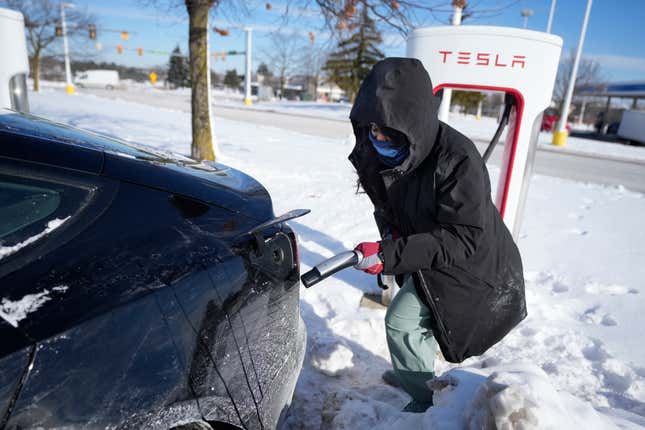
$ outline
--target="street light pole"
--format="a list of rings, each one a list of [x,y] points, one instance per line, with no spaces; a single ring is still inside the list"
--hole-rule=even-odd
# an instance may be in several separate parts
[[[534,11],[530,9],[525,9],[521,11],[521,15],[523,16],[524,20],[523,24],[523,28],[525,28],[526,29],[528,25],[528,18],[533,15]]]
[[[556,4],[556,0],[552,0],[549,14],[546,32],[549,33],[551,33],[552,24],[553,22],[554,12]]]
[[[252,105],[251,92],[251,85],[252,63],[252,43],[251,39],[252,29],[251,27],[245,27],[244,30],[246,33],[246,52],[245,75],[245,92],[244,105]]]
[[[578,45],[566,93],[560,118],[558,122],[557,130],[554,132],[552,141],[553,145],[562,146],[566,145],[567,132],[566,130],[567,118],[569,114],[571,100],[573,95],[579,62],[585,37],[589,17],[592,4],[592,0],[587,0],[587,4]]]
[[[69,52],[65,14],[65,7],[73,7],[73,5],[68,3],[61,2],[61,19],[62,33],[64,49],[64,54],[66,77],[66,92],[69,94],[73,94],[75,91],[74,87],[72,83],[71,69],[69,56]]]
[[[444,88],[442,98],[438,114],[438,119],[443,122],[447,122],[449,115],[451,101],[452,89],[450,88]],[[462,19],[462,15],[463,9],[466,5],[466,0],[453,0],[452,4],[453,8],[452,23],[453,26],[460,26]]]

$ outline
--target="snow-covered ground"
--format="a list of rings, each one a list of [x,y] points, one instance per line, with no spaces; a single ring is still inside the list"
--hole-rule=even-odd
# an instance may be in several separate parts
[[[617,187],[592,185],[535,175],[531,184],[520,244],[524,261],[529,317],[485,355],[455,366],[438,359],[436,368],[442,376],[435,381],[435,406],[423,414],[407,414],[399,412],[408,400],[404,392],[383,384],[379,375],[390,366],[383,324],[384,310],[358,307],[364,292],[378,292],[373,277],[348,269],[312,289],[301,289],[301,311],[309,332],[307,354],[288,422],[288,428],[378,429],[436,429],[487,428],[494,421],[498,428],[615,428],[645,428],[645,346],[641,332],[645,324],[645,229],[643,223],[645,196]],[[367,196],[355,193],[355,173],[346,158],[351,149],[350,141],[305,137],[293,132],[217,118],[216,132],[223,162],[252,174],[270,190],[277,213],[304,206],[313,209],[310,215],[290,224],[299,232],[302,270],[359,242],[378,238]],[[84,128],[188,155],[190,138],[189,117],[187,113],[83,95],[70,97],[54,90],[29,95],[33,113]]]

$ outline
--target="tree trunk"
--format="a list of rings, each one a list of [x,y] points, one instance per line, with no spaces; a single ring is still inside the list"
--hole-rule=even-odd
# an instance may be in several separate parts
[[[33,86],[33,90],[36,92],[40,91],[39,90],[40,64],[40,51],[36,51],[33,56],[32,59],[32,70]]]
[[[189,16],[189,39],[191,86],[192,138],[191,155],[195,160],[214,160],[214,155],[209,102],[210,98],[208,56],[208,14],[213,2],[212,0],[186,0],[186,5]]]

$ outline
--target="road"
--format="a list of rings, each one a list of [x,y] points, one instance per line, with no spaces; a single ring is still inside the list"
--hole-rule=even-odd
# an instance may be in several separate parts
[[[557,151],[539,147],[535,158],[534,173],[585,182],[612,185],[621,185],[634,191],[645,192],[645,163],[641,161]],[[318,117],[302,114],[284,113],[250,108],[219,105],[215,104],[212,109],[216,119],[220,118],[282,128],[301,133],[329,138],[345,139],[353,133],[349,121]],[[94,90],[84,89],[80,91],[94,94],[101,97],[126,100],[166,108],[190,111],[190,96],[173,93],[167,93],[160,97],[155,97],[146,92],[114,90]],[[499,166],[501,155],[501,144],[492,155],[489,163]],[[488,142],[474,141],[482,153]]]

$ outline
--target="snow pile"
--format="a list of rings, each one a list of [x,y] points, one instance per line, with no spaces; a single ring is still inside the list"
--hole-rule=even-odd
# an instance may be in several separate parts
[[[450,428],[449,422],[454,423],[452,428],[487,429],[551,429],[574,428],[584,425],[587,430],[613,428],[612,423],[587,404],[565,392],[558,392],[551,384],[545,372],[533,365],[508,367],[503,366],[480,370],[476,369],[467,369],[453,370],[435,382],[440,383],[447,377],[453,377],[450,382],[457,384],[456,391],[453,385],[436,393],[438,408],[429,412],[431,428]],[[465,387],[464,392],[476,387],[475,395],[466,397],[468,404],[462,416],[453,416],[452,420],[446,421],[446,414],[442,410],[444,404],[451,406],[456,402],[455,396],[459,396],[459,386],[462,382],[464,386],[472,383],[472,387]],[[482,379],[453,376],[470,372],[481,375]],[[454,408],[450,406],[449,411],[453,412]]]
[[[336,338],[330,340],[322,341],[318,335],[314,334],[314,338],[312,339],[311,360],[313,367],[324,374],[330,376],[338,376],[350,369],[354,366],[353,359],[353,352],[347,347],[343,341]]]
[[[46,228],[42,232],[38,234],[28,238],[22,242],[19,243],[12,246],[0,246],[0,260],[16,252],[30,244],[38,240],[46,235],[50,233],[61,225],[71,217],[67,217],[63,219],[55,219],[48,222]]]
[[[435,379],[430,384],[434,390],[434,406],[428,409],[425,414],[401,413],[401,408],[407,401],[406,396],[399,391],[384,385],[345,390],[329,394],[325,399],[322,414],[322,427],[332,429],[402,429],[481,430],[488,429],[492,430],[571,429],[583,426],[588,430],[597,430],[617,428],[612,421],[585,403],[566,392],[556,390],[551,384],[546,373],[534,365],[527,364],[479,369],[469,368],[454,369]]]
[[[457,367],[438,358],[436,366],[441,381],[452,381],[437,391],[436,406],[424,414],[400,413],[409,397],[399,389],[384,385],[380,375],[391,366],[384,333],[384,310],[359,307],[363,294],[379,292],[373,277],[354,270],[344,270],[314,288],[301,290],[301,311],[308,330],[307,354],[286,428],[391,429],[460,428],[491,420],[517,428],[546,428],[550,422],[563,420],[556,428],[607,426],[608,421],[623,428],[645,427],[645,346],[641,332],[645,324],[645,260],[644,195],[620,187],[591,185],[534,174],[531,183],[519,243],[524,262],[529,317],[482,357],[472,358]],[[251,174],[269,188],[277,214],[302,206],[313,210],[308,216],[289,223],[299,234],[301,270],[305,271],[323,259],[378,236],[368,197],[355,193],[356,174],[346,160],[352,142],[303,135],[282,129],[220,119],[215,120],[215,128],[223,153],[221,161]],[[61,121],[188,155],[191,125],[187,113],[82,95],[70,98],[61,92],[30,94],[33,112]],[[494,180],[499,171],[490,169]]]

